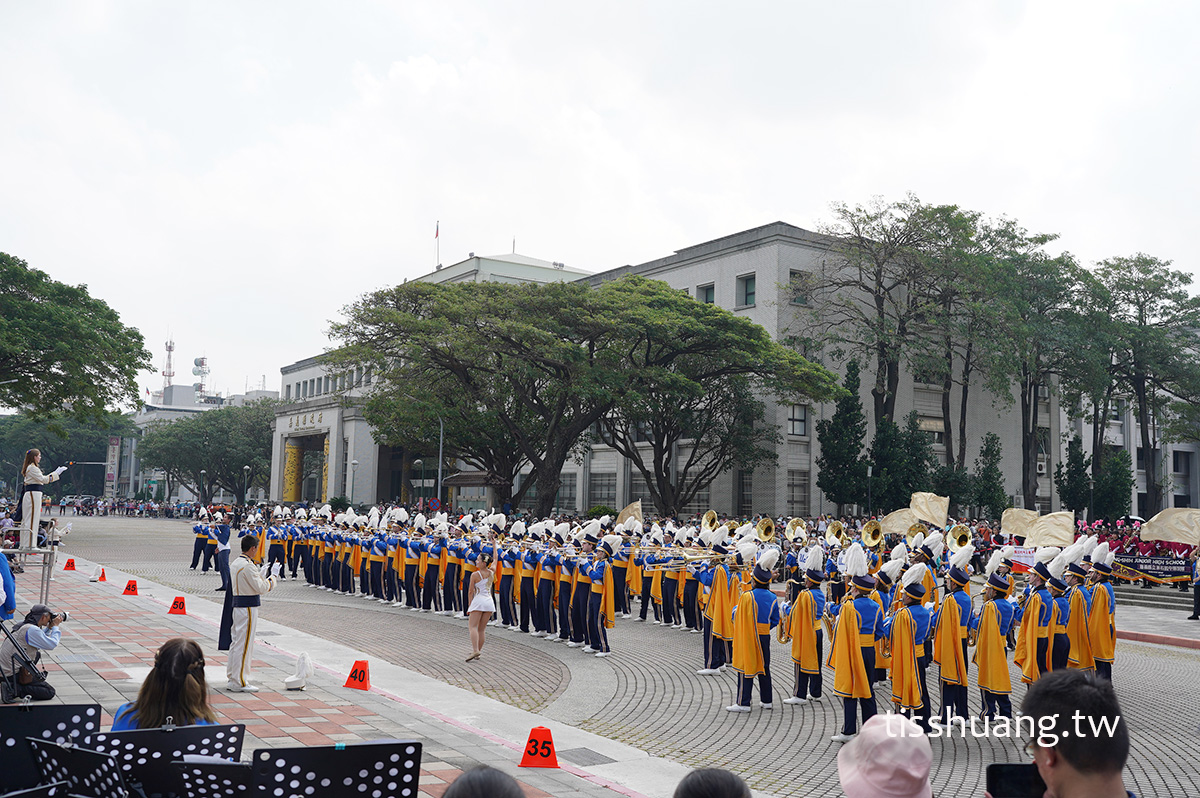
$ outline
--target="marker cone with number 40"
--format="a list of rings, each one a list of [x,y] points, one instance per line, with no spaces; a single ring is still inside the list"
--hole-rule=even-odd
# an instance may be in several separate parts
[[[519,766],[537,768],[559,768],[551,732],[547,727],[534,727],[531,731],[524,750],[524,754]]]

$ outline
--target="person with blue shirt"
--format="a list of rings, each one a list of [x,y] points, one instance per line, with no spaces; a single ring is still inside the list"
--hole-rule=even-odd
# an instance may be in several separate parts
[[[825,573],[825,555],[820,545],[814,545],[806,555],[797,557],[797,573],[803,567],[806,585],[797,595],[795,602],[788,607],[783,622],[788,628],[795,674],[794,691],[792,696],[784,699],[784,704],[805,704],[812,700],[819,700],[822,695],[823,630],[822,621],[825,612],[826,596],[821,588]]]
[[[896,591],[900,605],[883,620],[883,637],[890,641],[892,694],[892,703],[902,712],[915,719],[922,731],[928,733],[932,730],[930,725],[931,707],[926,684],[926,672],[929,662],[925,655],[924,641],[928,638],[931,626],[931,613],[922,603],[926,592],[922,569],[915,569],[910,566],[901,579]]]
[[[61,631],[58,627],[66,619],[66,615],[53,612],[47,605],[35,604],[22,622],[12,629],[0,645],[0,676],[4,676],[5,688],[4,700],[27,697],[33,700],[51,700],[56,694],[55,688],[44,679],[36,676],[29,684],[21,684],[14,672],[23,667],[22,658],[36,666],[40,659],[42,651],[55,649],[61,640]],[[8,696],[9,681],[15,683],[15,695]],[[7,559],[1,554],[0,559]]]
[[[969,661],[967,654],[969,626],[972,613],[972,601],[965,589],[971,579],[966,570],[974,553],[974,544],[968,544],[954,553],[946,582],[946,593],[933,618],[933,661],[939,665],[943,713],[938,722],[948,724],[955,718],[969,719],[969,711],[967,706]]]
[[[122,704],[114,714],[113,731],[123,731],[163,727],[169,717],[174,725],[214,725],[218,721],[208,701],[208,692],[204,672],[205,662],[201,647],[194,641],[184,638],[174,638],[163,644],[155,654],[154,666],[142,685],[135,701]]]
[[[779,624],[781,616],[778,599],[770,589],[772,572],[780,554],[778,547],[770,546],[759,555],[752,570],[752,589],[741,594],[734,610],[733,654],[731,665],[738,674],[738,685],[735,703],[725,708],[730,712],[749,712],[753,685],[756,676],[759,682],[760,708],[768,710],[773,709],[773,694],[770,667],[771,630]],[[749,560],[753,555],[755,544],[748,543],[742,559]]]
[[[998,716],[1012,718],[1011,683],[1006,655],[1006,639],[1012,625],[1016,607],[1006,599],[1010,584],[1006,576],[998,572],[993,561],[989,562],[988,569],[992,569],[986,580],[981,611],[971,618],[970,628],[975,640],[975,658],[978,674],[978,682],[983,701],[985,718],[994,719]]]
[[[860,709],[863,723],[877,713],[873,684],[875,661],[875,642],[883,635],[883,614],[881,608],[869,595],[876,581],[869,573],[869,565],[866,553],[858,542],[854,542],[846,552],[843,572],[848,576],[851,599],[840,605],[831,648],[829,663],[834,669],[834,693],[843,699],[844,721],[841,732],[830,738],[835,742],[848,742],[857,734],[857,719]]]
[[[590,569],[591,590],[588,608],[588,626],[591,645],[582,649],[586,653],[595,653],[595,657],[608,657],[610,653],[607,630],[613,627],[615,620],[615,604],[611,560],[623,542],[619,535],[607,535],[602,538],[595,552],[595,560]]]

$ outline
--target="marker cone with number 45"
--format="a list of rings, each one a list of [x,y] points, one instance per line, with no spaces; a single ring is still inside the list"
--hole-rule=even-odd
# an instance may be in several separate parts
[[[524,750],[524,754],[519,766],[537,768],[559,768],[551,733],[548,728],[539,726],[532,728]]]

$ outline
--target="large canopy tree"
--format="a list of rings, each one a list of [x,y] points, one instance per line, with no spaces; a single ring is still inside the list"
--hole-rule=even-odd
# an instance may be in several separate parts
[[[136,376],[140,370],[152,367],[141,333],[122,324],[118,314],[104,302],[89,295],[86,286],[71,286],[53,280],[44,272],[30,268],[24,260],[0,252],[0,366],[0,406],[18,408],[34,418],[68,414],[80,419],[101,414],[109,407],[125,402],[136,404],[139,400]]]
[[[0,480],[8,482],[10,494],[16,484],[25,453],[31,448],[37,448],[43,453],[43,466],[55,467],[73,461],[77,464],[68,468],[54,488],[56,495],[77,494],[101,495],[104,488],[105,470],[103,466],[110,436],[127,437],[137,435],[130,415],[106,412],[97,417],[80,420],[64,416],[53,420],[38,419],[23,413],[0,416]]]
[[[665,507],[677,506],[688,491],[688,480],[680,480],[673,446],[706,417],[699,411],[716,407],[702,398],[735,376],[770,384],[773,391],[794,396],[824,396],[836,390],[830,373],[773,342],[763,328],[716,306],[700,303],[658,281],[628,277],[593,287],[577,283],[527,284],[435,284],[415,282],[368,294],[346,310],[346,321],[333,325],[330,335],[344,344],[327,356],[331,367],[356,366],[373,369],[373,394],[398,397],[420,389],[438,415],[478,413],[499,427],[500,436],[489,441],[507,445],[532,466],[532,475],[512,497],[518,504],[529,489],[535,490],[535,514],[548,514],[560,487],[563,464],[596,424],[615,412],[608,429],[625,436],[630,424],[660,422],[662,449],[639,467]],[[676,416],[669,425],[663,420],[663,396],[677,396]],[[455,447],[463,453],[474,445],[468,440],[456,440]],[[482,463],[487,453],[479,446],[473,455]],[[395,429],[386,436],[410,434]]]

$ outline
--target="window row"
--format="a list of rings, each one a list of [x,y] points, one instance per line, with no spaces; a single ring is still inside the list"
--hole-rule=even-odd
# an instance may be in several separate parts
[[[791,271],[785,292],[790,295],[790,303],[797,305],[809,305],[814,277],[809,272]],[[739,308],[756,306],[757,302],[757,278],[755,273],[737,276],[735,284],[734,305]],[[698,286],[695,291],[695,298],[699,303],[716,304],[716,284],[710,283]]]

